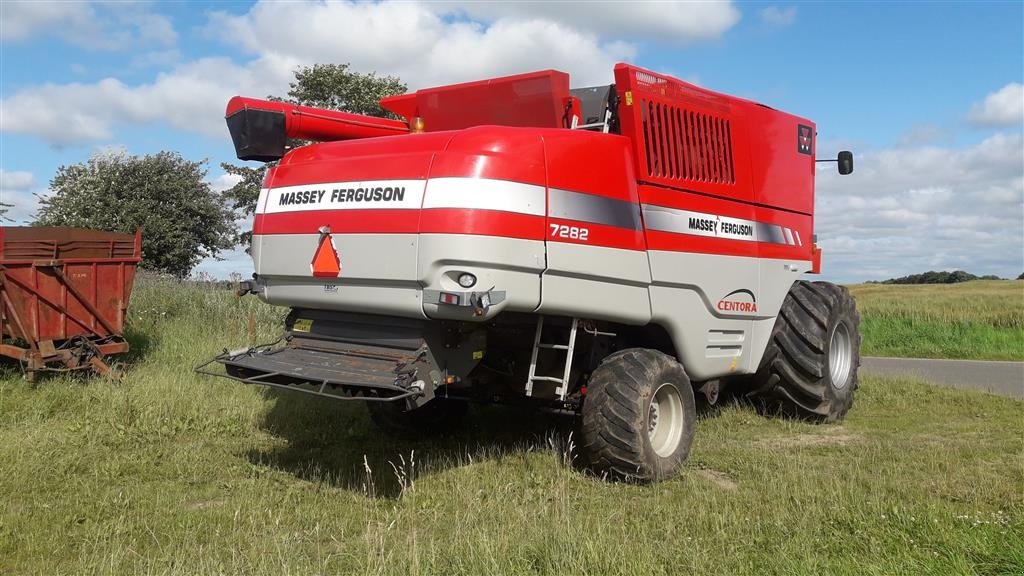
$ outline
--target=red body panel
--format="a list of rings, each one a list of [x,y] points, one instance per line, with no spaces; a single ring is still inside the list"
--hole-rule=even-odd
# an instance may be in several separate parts
[[[747,137],[753,152],[750,156],[752,179],[756,193],[755,200],[759,204],[809,215],[814,213],[814,182],[815,168],[814,155],[815,125],[810,121],[756,104],[743,101],[749,121],[747,128]],[[802,125],[810,134],[808,153],[794,152],[799,144],[798,131]]]
[[[808,214],[813,214],[814,124],[810,121],[746,100],[718,93],[669,77],[620,63],[615,69],[616,86],[622,96],[619,105],[622,133],[632,141],[638,178],[644,182]],[[804,153],[799,152],[798,130],[801,125],[810,129],[811,149]]]
[[[265,186],[274,189],[323,183],[393,180],[427,181],[425,199],[438,179],[482,179],[542,187],[546,200],[544,212],[497,209],[486,202],[495,189],[461,189],[453,196],[465,201],[465,205],[430,205],[334,210],[320,206],[255,215],[254,234],[313,234],[325,224],[335,233],[434,233],[484,235],[603,246],[634,250],[657,250],[815,261],[820,257],[813,246],[814,123],[743,99],[720,94],[665,76],[620,63],[615,70],[621,135],[560,128],[568,97],[568,76],[550,71],[432,89],[382,100],[383,106],[407,117],[423,116],[429,133],[310,145],[291,152],[268,175]],[[693,217],[715,223],[713,234],[685,227]],[[639,215],[650,210],[663,220],[655,226]],[[638,216],[609,218],[608,209]],[[739,234],[717,233],[726,224]],[[514,186],[499,189],[499,193],[516,194]]]
[[[415,93],[381,99],[382,107],[408,119],[419,117],[423,119],[427,131],[439,131],[454,130],[489,124],[495,125],[529,127],[563,127],[564,106],[569,95],[569,76],[563,72],[548,70],[544,71],[420,90]]]
[[[450,133],[450,139],[442,153],[437,153],[430,170],[430,178],[453,177],[464,177],[485,178],[544,185],[546,168],[544,143],[535,130],[512,130],[488,126],[478,127]]]

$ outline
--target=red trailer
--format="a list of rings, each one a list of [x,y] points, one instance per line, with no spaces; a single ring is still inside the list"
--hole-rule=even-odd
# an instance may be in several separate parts
[[[106,357],[128,351],[129,346],[122,334],[137,265],[141,258],[141,234],[137,231],[134,235],[65,227],[0,227],[0,356],[18,360],[30,382],[41,371],[67,371],[91,369],[100,374],[109,373]]]

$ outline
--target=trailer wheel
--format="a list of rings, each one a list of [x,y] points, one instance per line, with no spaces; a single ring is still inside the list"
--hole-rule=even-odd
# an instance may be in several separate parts
[[[852,405],[855,390],[858,386],[859,351],[860,347],[859,317],[854,300],[846,288],[829,283],[798,281],[793,286],[785,299],[760,366],[756,374],[754,395],[764,400],[766,404],[807,419],[825,422],[840,421]]]
[[[380,428],[389,433],[399,435],[424,435],[449,431],[458,427],[466,415],[468,406],[465,401],[442,398],[435,398],[415,410],[405,410],[404,402],[388,402],[372,401],[366,402],[371,420]]]
[[[619,351],[606,357],[590,377],[579,423],[580,445],[585,466],[593,473],[629,481],[652,482],[675,475],[689,453],[695,433],[696,410],[693,389],[682,365],[668,355],[655,350],[635,348]]]

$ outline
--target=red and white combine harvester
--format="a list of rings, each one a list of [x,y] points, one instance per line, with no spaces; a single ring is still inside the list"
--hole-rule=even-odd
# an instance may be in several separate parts
[[[240,288],[270,303],[290,307],[283,344],[229,352],[217,358],[234,379],[325,396],[366,400],[374,420],[386,428],[425,431],[456,422],[469,402],[519,402],[579,415],[578,443],[589,470],[619,478],[648,481],[672,475],[688,455],[695,432],[695,391],[714,403],[721,385],[737,386],[781,410],[816,420],[838,421],[851,407],[859,362],[858,313],[847,289],[800,278],[819,271],[821,256],[814,235],[815,125],[809,120],[625,64],[618,64],[613,85],[570,89],[567,73],[547,71],[422,90],[380,101],[404,122],[236,97],[227,106],[227,121],[239,158],[280,162],[268,171],[257,206],[251,247],[256,274]],[[852,171],[852,155],[843,151],[837,159],[841,174]],[[288,149],[289,138],[319,142]]]

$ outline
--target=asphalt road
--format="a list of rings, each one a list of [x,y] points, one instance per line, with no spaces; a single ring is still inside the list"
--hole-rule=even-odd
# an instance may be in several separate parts
[[[860,372],[864,374],[895,377],[910,377],[956,388],[980,390],[1017,399],[1024,399],[1024,362],[894,358],[872,357],[862,357]]]

